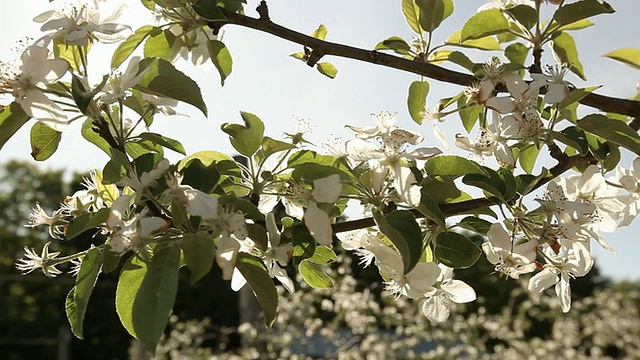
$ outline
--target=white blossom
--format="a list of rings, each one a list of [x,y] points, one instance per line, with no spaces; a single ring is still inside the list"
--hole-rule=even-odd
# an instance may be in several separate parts
[[[54,277],[62,272],[55,267],[57,263],[53,260],[61,253],[57,252],[49,252],[49,247],[52,242],[47,242],[44,246],[40,255],[37,254],[33,248],[24,247],[24,258],[19,259],[15,267],[24,274],[27,274],[37,269],[41,269],[45,276],[50,277]]]
[[[50,85],[56,82],[65,75],[70,68],[69,63],[63,59],[52,59],[46,46],[42,44],[37,44],[27,47],[21,56],[21,65],[17,71],[7,68],[9,64],[2,64],[5,68],[0,75],[0,92],[11,94],[27,115],[57,131],[65,130],[69,122],[68,118],[61,108],[44,94],[44,90]]]
[[[427,292],[421,306],[423,315],[433,323],[446,321],[450,314],[450,308],[453,303],[467,303],[476,300],[476,294],[472,287],[460,280],[456,280],[452,278],[453,274],[453,269],[443,264],[438,264],[440,273],[431,290]]]
[[[504,229],[501,224],[497,223],[491,226],[487,234],[488,240],[482,244],[482,248],[489,262],[495,265],[495,270],[504,274],[514,279],[518,279],[521,274],[532,272],[536,269],[535,259],[538,242],[534,240],[530,240],[520,244],[514,244],[509,235]]]

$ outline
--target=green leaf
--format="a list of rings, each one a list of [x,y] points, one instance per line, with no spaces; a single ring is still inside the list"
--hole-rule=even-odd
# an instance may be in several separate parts
[[[468,174],[463,177],[462,182],[468,185],[477,187],[487,192],[492,195],[502,198],[505,193],[507,189],[504,183],[500,177],[497,172],[491,169],[485,168],[485,169],[489,174],[489,176],[483,175],[476,173],[472,173]]]
[[[621,48],[623,49],[618,49],[610,52],[604,55],[603,56],[619,61],[636,69],[640,71],[640,48]]]
[[[323,165],[311,163],[304,163],[293,166],[294,170],[291,174],[291,178],[295,181],[302,181],[306,183],[311,183],[315,180],[325,178],[329,176],[334,174],[338,174],[342,180],[346,180],[350,178],[345,172],[338,168],[333,166]]]
[[[180,243],[186,265],[191,270],[191,285],[195,284],[200,279],[204,276],[211,270],[215,256],[215,248],[212,236],[206,232],[203,231],[195,233],[185,233]]]
[[[221,129],[230,136],[230,140],[231,144],[239,153],[248,157],[252,156],[258,149],[262,142],[264,134],[264,124],[259,117],[251,113],[245,112],[239,112],[245,124],[244,126],[239,124],[230,124],[226,123],[222,124]]]
[[[428,160],[425,164],[424,170],[428,175],[433,176],[444,175],[458,177],[464,175],[471,174],[488,175],[488,173],[480,166],[476,163],[466,158],[454,155],[439,155],[441,156],[434,157]]]
[[[300,225],[296,225],[292,231],[292,235],[293,253],[294,263],[297,263],[305,259],[310,258],[314,255],[316,247],[316,243],[314,238],[310,234],[306,226]]]
[[[176,245],[155,250],[152,259],[148,265],[136,256],[129,259],[122,270],[116,291],[116,309],[123,325],[128,332],[142,342],[149,351],[153,352],[168,322],[169,317],[172,311],[178,286],[178,276],[180,265],[180,249]]]
[[[178,162],[177,166],[177,170],[180,171],[190,164],[189,163],[195,160],[199,160],[203,165],[208,167],[209,165],[224,161],[229,162],[234,162],[233,158],[227,154],[221,152],[210,150],[196,152],[184,158]]]
[[[428,218],[436,223],[443,228],[446,227],[445,218],[437,203],[431,197],[424,187],[421,190],[421,199],[420,204],[417,209]]]
[[[30,119],[30,116],[25,113],[20,104],[13,102],[9,106],[3,107],[0,111],[0,150],[10,138]]]
[[[429,176],[423,179],[421,192],[426,193],[438,204],[442,204],[460,201],[471,198],[467,195],[463,200],[464,195],[463,194],[455,183],[453,177],[447,176]]]
[[[575,149],[582,155],[586,155],[589,150],[589,145],[584,132],[580,129],[574,126],[571,126],[564,129],[559,132],[552,131],[551,133],[554,139],[556,139],[565,144]]]
[[[102,266],[102,254],[100,250],[96,248],[91,248],[85,255],[82,261],[80,269],[76,277],[76,284],[67,297],[66,302],[66,310],[67,318],[70,324],[73,334],[80,339],[83,339],[83,323],[88,303]]]
[[[570,65],[569,70],[581,78],[581,79],[586,81],[583,66],[579,61],[577,49],[575,42],[572,36],[565,32],[560,32],[553,38],[552,45],[552,49],[556,57],[558,58],[560,63],[565,63]]]
[[[334,286],[333,281],[324,271],[322,266],[308,260],[303,260],[298,266],[298,270],[303,279],[313,288],[330,288]]]
[[[148,58],[140,61],[140,69],[148,69],[143,76],[136,88],[143,92],[170,98],[188,103],[202,111],[205,116],[207,115],[207,109],[201,94],[200,88],[194,81],[178,70],[169,62],[165,60],[157,58]]]
[[[555,30],[566,31],[571,31],[584,29],[594,25],[594,23],[586,19],[584,19],[565,25],[560,26]],[[555,27],[553,25],[558,26],[557,22],[553,21],[551,28]]]
[[[210,57],[212,62],[220,74],[221,82],[223,86],[225,81],[232,71],[232,67],[233,63],[231,55],[228,49],[224,43],[220,41],[216,40],[209,40],[207,44]]]
[[[469,39],[476,39],[509,31],[509,24],[507,20],[500,9],[489,9],[475,14],[465,23],[461,31],[461,39],[463,42]]]
[[[583,0],[567,4],[566,4],[558,8],[554,14],[553,18],[558,24],[563,25],[569,24],[597,15],[607,13],[614,13],[615,11],[608,3],[603,1],[602,3],[598,0]]]
[[[296,148],[296,145],[278,140],[265,136],[262,141],[262,146],[261,144],[262,151],[262,155],[265,159],[274,154],[278,152],[294,149]]]
[[[483,106],[475,104],[467,107],[465,98],[460,98],[458,101],[458,107],[460,110],[458,114],[466,131],[470,133],[474,127],[483,111]]]
[[[473,70],[476,66],[465,54],[459,51],[443,50],[439,50],[430,54],[428,61],[432,64],[437,65],[445,61],[449,61],[463,67],[473,73]]]
[[[184,155],[186,155],[185,149],[182,144],[178,141],[164,136],[160,134],[148,132],[145,132],[138,135],[139,138],[150,141],[154,143]]]
[[[320,24],[318,28],[310,35],[313,37],[321,40],[325,40],[326,36],[328,31],[326,26],[324,24]]]
[[[124,41],[119,44],[112,57],[111,62],[111,68],[114,69],[119,67],[135,50],[148,36],[159,34],[162,30],[160,28],[150,25],[145,25],[138,29]]]
[[[432,32],[437,28],[438,28],[443,21],[452,14],[454,7],[453,0],[415,0],[415,2],[418,6],[420,10],[419,16],[419,20],[421,28],[428,32]]]
[[[481,218],[474,216],[469,216],[461,220],[457,225],[458,226],[463,228],[477,233],[482,235],[486,235],[490,228],[492,223]]]
[[[236,267],[241,273],[253,291],[263,310],[265,318],[265,324],[270,328],[273,324],[277,316],[278,302],[278,295],[273,281],[268,274],[261,259],[254,256],[243,253],[239,253],[236,262]]]
[[[473,48],[483,50],[502,50],[502,48],[496,39],[490,36],[480,38],[476,39],[468,39],[464,41],[461,40],[461,31],[456,31],[446,40],[445,44],[458,46],[468,48]]]
[[[578,126],[580,128],[587,132],[594,134],[625,148],[626,148],[640,156],[640,136],[628,125],[621,121],[608,119],[606,116],[599,114],[592,114],[585,117],[579,121]]]
[[[429,91],[429,83],[426,81],[413,81],[410,85],[408,91],[407,105],[411,117],[416,123],[421,124],[423,120],[421,113],[425,110],[426,102],[426,98]]]
[[[308,258],[308,260],[317,264],[323,265],[332,263],[338,260],[337,256],[332,249],[325,245],[320,245],[315,248],[314,253],[312,257]]]
[[[332,79],[335,78],[338,72],[337,68],[331,63],[329,62],[321,62],[316,64],[316,67],[319,72],[324,75]]]
[[[516,184],[514,176],[511,170],[508,167],[504,166],[499,168],[497,172],[501,179],[504,184],[505,188],[502,194],[502,198],[506,201],[511,200],[516,194]]]
[[[264,252],[268,251],[268,238],[266,230],[264,226],[257,224],[246,224],[248,232],[248,237]]]
[[[57,149],[61,139],[61,133],[40,122],[36,122],[31,129],[30,136],[31,150],[32,148],[31,156],[37,161],[44,161],[54,154]]]
[[[425,31],[420,27],[420,8],[415,4],[414,0],[402,0],[402,10],[408,25],[416,34],[421,34]]]
[[[122,256],[122,254],[112,251],[109,246],[103,249],[103,273],[109,273],[116,269]]]
[[[423,247],[421,231],[411,211],[399,210],[395,210],[385,216],[378,210],[374,208],[373,213],[374,219],[380,230],[383,234],[387,236],[399,252],[403,260],[405,274],[409,273],[415,266],[420,259]]]
[[[539,148],[534,145],[530,145],[519,151],[518,160],[524,171],[528,173],[532,172],[536,163],[537,158],[540,152],[540,148]]]
[[[463,268],[467,268],[473,265],[481,255],[481,250],[468,238],[464,235],[452,232],[442,232],[436,236],[436,246],[434,250],[434,254],[438,261],[449,267],[458,269]]]
[[[521,4],[505,9],[505,12],[512,16],[516,21],[522,25],[527,29],[531,29],[538,21],[538,13],[536,9],[528,5]]]
[[[602,86],[591,86],[591,87],[575,89],[571,90],[559,104],[558,107],[561,109],[565,108],[572,104],[573,104],[581,100],[588,95],[594,91],[600,88]]]
[[[392,50],[396,53],[403,55],[409,55],[411,47],[403,38],[396,36],[392,36],[380,42],[375,46],[374,50]]]
[[[129,159],[125,154],[120,151],[115,149],[111,149],[110,153],[112,158],[108,161],[103,170],[103,179],[106,183],[113,184],[118,182],[126,175],[129,164]]]
[[[171,62],[175,57],[179,48],[174,45],[177,40],[176,36],[168,29],[160,31],[154,31],[150,33],[144,45],[144,56],[147,58],[160,58]]]
[[[190,186],[206,193],[211,193],[220,180],[220,174],[217,169],[215,163],[211,163],[207,165],[203,164],[200,159],[197,158],[189,162],[187,166],[183,168],[183,179],[182,183]]]
[[[524,65],[527,59],[530,49],[530,48],[525,45],[521,43],[513,43],[506,48],[504,52],[506,57],[510,62],[522,65]],[[528,7],[528,6],[522,5]]]
[[[72,219],[69,223],[66,229],[65,233],[67,240],[71,240],[86,231],[97,227],[105,223],[106,223],[108,217],[111,210],[107,208],[103,208],[94,213],[89,213],[78,216]]]
[[[91,118],[87,118],[83,123],[81,130],[81,134],[86,140],[95,145],[104,152],[108,155],[110,154],[110,145],[93,129],[97,128],[93,125],[93,121]]]
[[[201,17],[206,20],[212,21],[221,20],[226,20],[226,17],[220,10],[217,6],[217,1],[207,0],[191,0],[191,5],[192,9]]]

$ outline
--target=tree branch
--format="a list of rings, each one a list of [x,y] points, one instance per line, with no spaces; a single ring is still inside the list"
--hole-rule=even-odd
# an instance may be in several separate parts
[[[457,72],[428,63],[410,60],[372,50],[367,50],[346,45],[324,41],[279,25],[263,15],[258,19],[221,9],[227,18],[226,24],[233,24],[268,33],[277,37],[299,44],[317,54],[337,56],[370,63],[417,74],[439,81],[465,86],[471,85],[478,80],[473,75]],[[636,131],[640,130],[640,101],[629,100],[592,93],[581,99],[580,103],[603,111],[626,115],[633,118],[629,125]],[[553,156],[560,162],[549,170],[550,176],[544,177],[533,187],[532,191],[543,186],[553,179],[577,165],[591,162],[597,160],[591,155],[560,156],[552,147]],[[479,198],[461,202],[440,205],[441,210],[445,216],[471,212],[478,209],[494,205],[488,198]],[[376,225],[372,217],[333,224],[332,229],[334,233],[344,232],[369,227]],[[423,214],[416,210],[411,210],[417,218],[425,218]],[[215,27],[221,27],[220,22],[213,22],[208,26]]]
[[[324,41],[279,25],[268,19],[258,19],[231,12],[222,8],[223,12],[227,18],[227,24],[233,24],[268,33],[278,37],[301,45],[310,48],[315,52],[325,55],[330,55],[352,59],[379,65],[417,74],[439,81],[465,86],[471,85],[478,80],[472,75],[449,70],[432,64],[410,60],[372,50],[367,50],[346,45]],[[640,117],[640,101],[616,98],[592,93],[583,98],[579,103],[605,111],[635,117]],[[209,27],[221,27],[220,22],[210,22]]]

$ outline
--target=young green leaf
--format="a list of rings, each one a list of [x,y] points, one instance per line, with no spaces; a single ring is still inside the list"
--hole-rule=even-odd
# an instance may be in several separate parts
[[[374,50],[392,50],[396,53],[403,55],[409,55],[411,47],[403,38],[396,36],[392,36],[380,42],[375,46]]]
[[[119,44],[112,57],[111,62],[111,68],[115,69],[119,67],[135,50],[147,37],[159,34],[162,30],[160,28],[150,25],[145,25],[138,29],[124,41]]]
[[[270,328],[276,319],[278,306],[278,296],[275,286],[266,269],[261,259],[251,255],[243,253],[239,253],[236,262],[236,267],[241,273],[253,291],[264,312],[265,320],[265,324]]]
[[[633,152],[638,155],[640,155],[640,136],[628,125],[621,121],[608,119],[606,116],[599,114],[590,114],[579,121],[578,126],[580,128],[587,132],[594,134],[623,147]]]
[[[502,50],[502,48],[498,42],[494,37],[489,36],[476,39],[468,39],[464,41],[461,40],[461,31],[456,31],[447,39],[445,43],[449,45],[453,45],[467,48],[471,48],[483,50]]]
[[[454,7],[453,0],[415,0],[416,5],[420,8],[419,20],[421,28],[428,32],[432,32],[437,28],[438,28],[443,21],[452,14]]]
[[[40,122],[36,122],[31,129],[30,133],[31,155],[36,161],[44,161],[54,154],[57,149],[61,139],[62,134],[59,132]]]
[[[471,267],[481,255],[481,250],[468,238],[464,235],[452,232],[442,232],[436,236],[436,245],[433,253],[438,261],[449,267],[458,269]]]
[[[180,243],[181,248],[183,252],[185,262],[191,273],[191,285],[195,284],[200,279],[208,273],[212,268],[215,256],[215,248],[212,236],[206,232],[202,231],[197,233],[185,233]]]
[[[461,31],[461,39],[463,42],[469,39],[477,39],[492,35],[503,33],[509,31],[509,24],[507,20],[500,9],[489,9],[475,14],[465,23]]]
[[[83,257],[80,269],[76,277],[76,284],[67,297],[66,302],[66,310],[67,318],[70,324],[73,334],[80,339],[83,339],[83,323],[88,303],[102,266],[102,252],[97,248],[92,248]]]
[[[552,43],[552,50],[561,63],[565,63],[570,65],[569,70],[584,80],[586,79],[584,72],[583,66],[579,60],[576,44],[572,36],[565,32],[558,32],[554,37]]]
[[[402,258],[404,266],[404,274],[409,273],[415,266],[420,259],[423,247],[421,230],[416,222],[415,216],[410,211],[400,210],[393,211],[385,216],[378,210],[374,208],[373,213],[374,219],[380,230],[393,244],[399,252]]]
[[[480,166],[476,163],[466,158],[454,155],[442,155],[432,158],[427,161],[424,168],[425,172],[431,176],[440,176],[444,175],[456,177],[469,174],[479,174],[485,176],[489,174]]]
[[[30,118],[23,110],[20,104],[14,102],[0,110],[0,150],[4,145]]]
[[[78,236],[84,232],[88,230],[93,229],[105,223],[106,223],[108,217],[111,210],[107,208],[103,208],[96,212],[92,212],[81,215],[74,218],[70,221],[66,229],[65,234],[68,241]]]
[[[311,35],[311,36],[320,40],[325,40],[328,31],[327,27],[323,24],[321,24]]]
[[[176,55],[178,49],[174,45],[177,39],[175,35],[168,29],[161,31],[155,31],[150,33],[144,45],[144,56],[148,58],[160,58],[168,61],[172,61]]]
[[[312,262],[307,259],[302,261],[298,266],[298,270],[303,279],[313,288],[330,288],[334,286],[333,281],[324,271],[322,266],[313,262]]]
[[[204,115],[207,115],[207,109],[201,94],[200,88],[197,83],[183,73],[178,70],[169,62],[165,60],[157,58],[148,58],[140,61],[140,69],[148,69],[136,87],[140,91],[173,99],[185,102],[192,105],[201,110]]]
[[[338,72],[338,70],[332,63],[328,62],[321,62],[316,64],[316,67],[319,72],[324,75],[332,79],[336,77]]]
[[[145,132],[138,135],[141,139],[147,140],[166,148],[172,150],[181,154],[186,155],[185,149],[182,144],[178,141],[164,136],[160,134],[148,132]]]
[[[409,113],[411,117],[416,123],[421,124],[423,121],[422,117],[422,113],[425,109],[426,104],[426,100],[429,90],[429,83],[426,81],[413,81],[410,85],[408,90],[408,94],[407,103]]]
[[[581,0],[573,3],[565,4],[557,9],[552,19],[561,25],[566,25],[597,15],[607,13],[613,13],[616,11],[607,2],[596,0]]]
[[[232,71],[232,65],[233,63],[232,58],[228,49],[224,43],[220,41],[216,40],[209,40],[207,44],[210,57],[212,62],[220,74],[221,82],[223,86],[225,81]]]
[[[264,124],[259,117],[254,114],[246,112],[239,112],[245,124],[244,126],[239,124],[230,124],[226,123],[222,124],[221,129],[230,136],[231,145],[241,154],[248,157],[252,156],[259,148],[262,142],[264,134]]]
[[[402,10],[408,25],[416,34],[422,34],[425,30],[421,27],[420,22],[420,8],[416,4],[414,0],[402,0]]]
[[[137,256],[133,256],[124,266],[121,273],[116,291],[116,309],[123,325],[131,335],[141,341],[147,350],[153,352],[168,322],[174,303],[178,285],[178,276],[180,265],[180,248],[176,246],[160,248],[156,247],[152,258],[148,265]]]
[[[604,56],[616,60],[632,67],[640,71],[640,48],[621,48],[623,49],[618,49],[610,52],[602,56]]]

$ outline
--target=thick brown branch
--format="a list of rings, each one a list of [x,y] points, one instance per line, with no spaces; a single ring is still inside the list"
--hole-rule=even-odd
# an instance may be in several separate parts
[[[465,86],[470,85],[477,80],[473,75],[457,72],[427,63],[410,60],[372,50],[367,50],[346,45],[324,41],[290,29],[277,24],[267,19],[257,19],[223,10],[228,19],[227,23],[250,28],[268,33],[280,38],[302,45],[324,55],[332,55],[362,61],[413,73],[439,81]],[[580,101],[584,105],[590,106],[606,112],[611,112],[640,118],[640,101],[636,101],[610,97],[597,94],[590,94]],[[213,22],[210,26],[219,28],[220,22]]]

